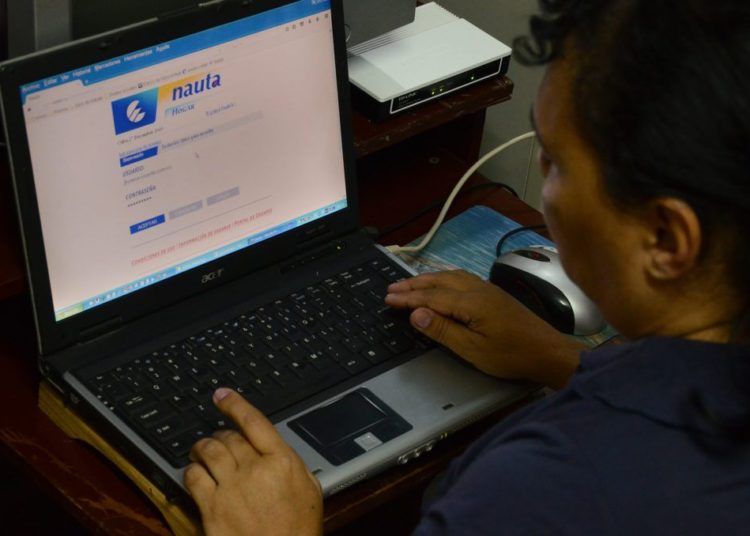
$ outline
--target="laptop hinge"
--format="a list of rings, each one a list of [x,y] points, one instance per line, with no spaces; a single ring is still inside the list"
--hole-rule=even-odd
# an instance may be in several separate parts
[[[122,317],[116,317],[108,320],[85,329],[79,332],[79,342],[88,342],[92,340],[109,334],[119,329],[123,323]]]
[[[323,258],[343,252],[347,248],[347,244],[344,240],[334,242],[326,247],[309,254],[295,258],[293,261],[283,264],[280,268],[280,273],[286,273],[295,270],[313,262],[321,260]]]
[[[328,241],[332,238],[333,234],[327,223],[322,223],[306,230],[299,235],[296,246],[297,251],[313,247],[324,242]]]

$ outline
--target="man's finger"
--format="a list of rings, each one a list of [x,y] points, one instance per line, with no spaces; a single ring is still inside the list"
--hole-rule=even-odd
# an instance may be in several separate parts
[[[471,338],[480,336],[471,331],[465,326],[451,319],[441,315],[430,309],[424,308],[419,308],[412,312],[410,319],[412,324],[416,329],[430,338],[454,351],[459,355],[464,356],[468,348],[471,344]]]
[[[208,503],[210,497],[216,490],[217,485],[215,481],[204,467],[198,463],[192,463],[185,468],[183,475],[183,479],[186,489],[193,498],[203,514],[203,505]]]
[[[203,465],[212,477],[217,483],[221,480],[230,476],[236,472],[238,465],[236,460],[223,443],[212,438],[205,438],[198,441],[192,448],[190,452],[190,459]]]
[[[468,290],[483,280],[462,270],[454,270],[448,271],[423,274],[391,284],[388,288],[388,293],[396,293],[435,288],[444,288],[462,291]]]
[[[246,463],[259,456],[258,452],[241,433],[233,430],[219,430],[213,434],[213,437],[223,443],[234,457],[238,465]]]
[[[234,421],[250,444],[261,454],[270,454],[288,448],[286,444],[276,430],[272,423],[257,409],[252,406],[241,396],[233,390],[226,388],[219,388],[214,393],[214,402],[218,409]]]
[[[385,304],[398,308],[407,308],[416,309],[422,307],[428,308],[444,316],[452,318],[464,324],[470,324],[474,311],[470,294],[443,288],[434,288],[430,289],[419,290],[403,293],[388,294],[385,299]]]

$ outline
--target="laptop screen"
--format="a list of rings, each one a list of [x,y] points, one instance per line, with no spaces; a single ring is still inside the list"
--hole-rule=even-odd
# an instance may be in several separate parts
[[[61,320],[135,292],[170,277],[345,208],[347,201],[329,0],[303,0],[270,11],[55,76],[20,87],[56,320]]]

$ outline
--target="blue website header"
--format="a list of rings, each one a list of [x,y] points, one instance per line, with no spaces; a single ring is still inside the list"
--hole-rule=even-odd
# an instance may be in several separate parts
[[[300,0],[291,4],[161,44],[70,71],[38,81],[24,85],[20,87],[22,103],[25,103],[29,95],[68,83],[79,82],[87,86],[193,53],[219,45],[325,11],[330,9],[330,0]]]

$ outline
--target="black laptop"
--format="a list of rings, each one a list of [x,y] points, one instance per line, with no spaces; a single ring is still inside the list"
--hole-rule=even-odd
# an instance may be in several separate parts
[[[341,1],[317,0],[219,0],[0,65],[0,91],[38,337],[39,366],[45,378],[71,402],[78,412],[172,499],[186,498],[181,477],[192,443],[230,424],[211,404],[211,392],[220,385],[235,388],[266,413],[330,494],[395,463],[403,463],[430,450],[439,438],[529,391],[527,387],[499,382],[479,373],[417,335],[404,313],[392,311],[382,303],[387,285],[409,275],[408,269],[359,229]]]

